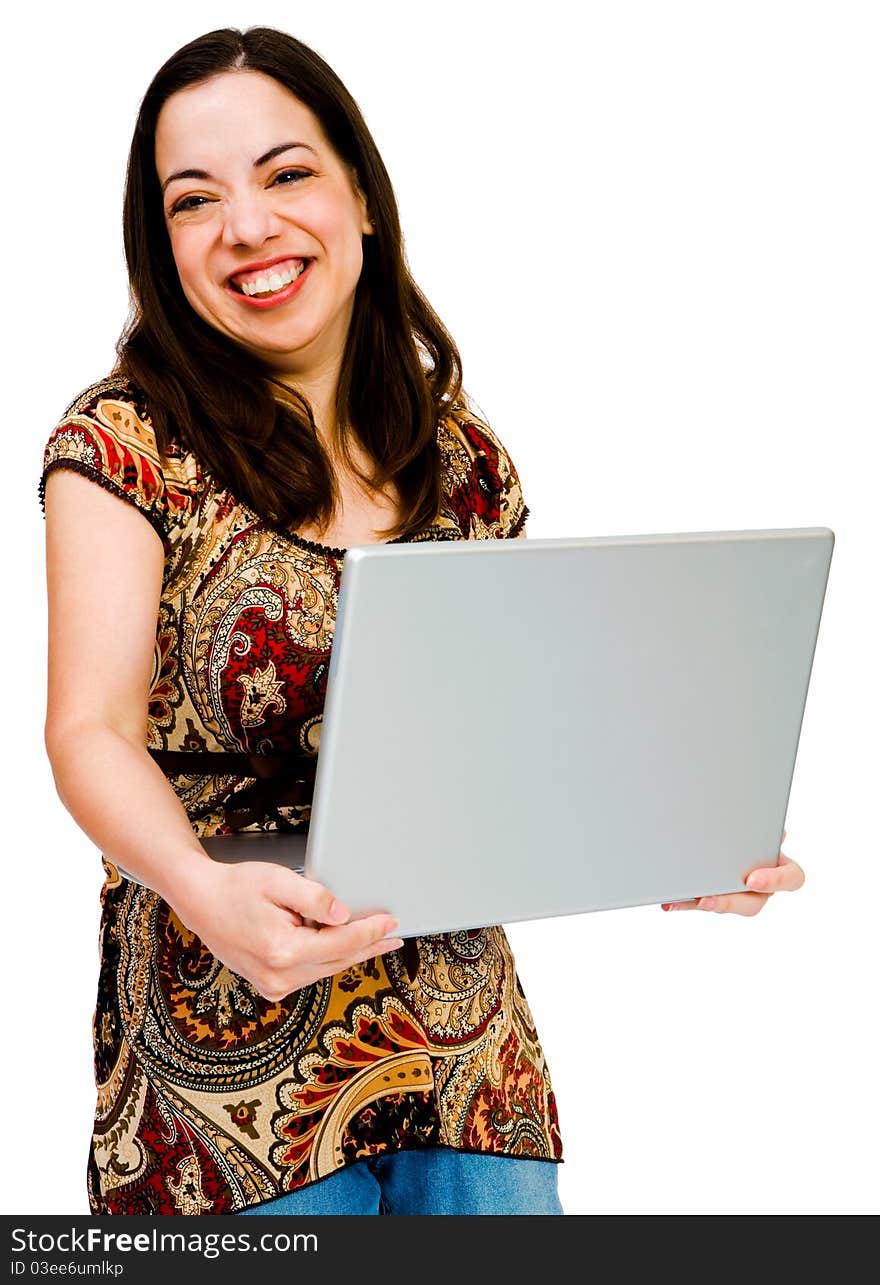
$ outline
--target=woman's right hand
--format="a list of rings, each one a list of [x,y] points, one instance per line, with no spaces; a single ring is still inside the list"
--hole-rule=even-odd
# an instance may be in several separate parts
[[[250,982],[263,997],[276,1003],[295,990],[371,958],[402,947],[401,938],[382,940],[397,928],[397,920],[384,912],[350,922],[350,912],[321,884],[274,863],[246,862],[228,865],[208,859],[194,864],[185,897],[173,908],[186,925],[223,964]]]

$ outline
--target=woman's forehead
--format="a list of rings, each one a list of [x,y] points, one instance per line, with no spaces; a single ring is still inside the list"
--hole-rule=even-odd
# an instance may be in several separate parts
[[[156,129],[156,160],[160,170],[165,162],[173,166],[179,161],[195,165],[207,158],[250,156],[251,162],[268,149],[283,141],[302,142],[317,150],[327,146],[320,124],[310,109],[283,85],[263,73],[233,70],[173,93],[161,108]]]

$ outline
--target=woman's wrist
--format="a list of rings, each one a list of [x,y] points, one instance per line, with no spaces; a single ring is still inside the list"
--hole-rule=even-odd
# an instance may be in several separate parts
[[[176,853],[155,889],[187,927],[195,931],[211,887],[215,882],[220,867],[197,841],[192,847]]]

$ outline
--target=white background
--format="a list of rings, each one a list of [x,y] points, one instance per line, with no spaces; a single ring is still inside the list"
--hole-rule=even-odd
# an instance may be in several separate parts
[[[880,220],[878,7],[871,3],[696,2],[506,3],[153,3],[145,6],[28,4],[13,21],[4,66],[4,310],[15,349],[3,422],[7,515],[4,822],[3,1211],[22,1213],[84,1213],[86,1156],[93,1105],[90,1025],[97,973],[98,854],[58,801],[41,741],[46,698],[43,522],[35,496],[44,441],[73,395],[109,370],[126,306],[120,215],[124,162],[139,99],[157,68],[182,43],[217,26],[263,23],[287,29],[329,60],[359,102],[396,186],[412,272],[460,345],[467,387],[514,456],[531,510],[531,538],[828,525],[837,538],[788,812],[786,851],[807,868],[804,891],[774,899],[757,920],[647,908],[514,926],[509,932],[554,1078],[566,1152],[559,1183],[568,1213],[858,1213],[878,1210],[877,1009],[877,477]]]

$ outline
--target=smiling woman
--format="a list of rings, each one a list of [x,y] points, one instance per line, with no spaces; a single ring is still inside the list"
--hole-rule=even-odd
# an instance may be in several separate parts
[[[46,505],[49,602],[49,698],[45,738],[60,796],[103,855],[101,970],[94,1028],[97,1107],[89,1164],[90,1208],[99,1214],[203,1214],[239,1212],[561,1213],[555,1184],[561,1144],[550,1075],[503,927],[399,940],[386,913],[354,921],[329,889],[266,861],[226,865],[210,860],[200,839],[234,830],[304,829],[308,824],[345,546],[377,540],[508,539],[524,534],[527,511],[516,470],[501,442],[463,397],[458,350],[407,272],[392,185],[356,105],[326,63],[290,36],[260,28],[212,32],[175,53],[148,87],[134,133],[125,192],[125,243],[134,308],[113,373],[76,396],[47,442],[40,486]]]

